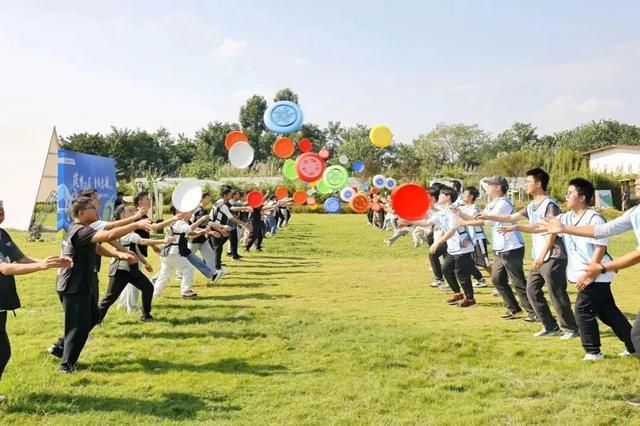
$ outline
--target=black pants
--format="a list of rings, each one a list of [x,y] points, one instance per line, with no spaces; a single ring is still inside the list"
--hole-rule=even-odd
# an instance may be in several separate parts
[[[230,232],[229,239],[230,253],[233,258],[237,258],[239,257],[238,250],[238,229],[234,227]]]
[[[252,230],[249,237],[247,244],[245,248],[248,252],[255,242],[256,249],[262,249],[262,244],[264,237],[264,232],[262,227],[257,226],[253,226]]]
[[[480,280],[483,278],[482,274],[477,267],[474,262],[473,268],[471,272],[471,274],[476,280]]]
[[[441,244],[438,248],[435,254],[428,252],[428,256],[431,267],[436,280],[442,281],[444,279],[442,269],[441,263],[439,258],[444,256],[447,252],[447,248],[446,244]],[[430,247],[434,242],[433,235],[427,237],[427,241]]]
[[[567,259],[549,259],[538,269],[531,270],[527,279],[527,292],[528,298],[538,317],[547,330],[557,329],[559,321],[561,327],[566,331],[579,331],[573,312],[571,308],[571,303],[567,291],[566,267],[567,263]],[[543,287],[546,282],[550,297],[556,313],[558,317],[558,322],[554,319],[544,295]]]
[[[616,336],[624,343],[627,350],[631,353],[635,352],[631,337],[631,325],[616,305],[611,290],[610,283],[593,283],[578,292],[575,307],[575,316],[580,332],[582,345],[586,352],[595,354],[600,352],[600,336],[597,319],[599,319],[611,328]]]
[[[381,229],[383,228],[384,224],[385,217],[385,213],[384,209],[380,209],[377,213],[376,211],[377,221],[377,227]]]
[[[65,314],[65,322],[64,345],[62,361],[62,365],[70,368],[75,367],[81,352],[86,342],[90,332],[100,319],[100,312],[97,303],[97,296],[89,293],[76,293],[74,294],[64,294],[60,295]]]
[[[222,237],[220,238],[211,238],[210,241],[212,248],[214,252],[214,258],[215,264],[213,269],[217,270],[221,270],[222,267],[221,262],[223,247],[229,237]]]
[[[373,220],[374,214],[373,210],[369,209],[367,213],[367,219],[369,224],[373,224]]]
[[[469,253],[458,255],[452,255],[447,252],[445,255],[442,271],[447,283],[455,293],[459,293],[461,286],[466,299],[474,299],[474,293],[471,278],[471,273],[474,263],[471,253]]]
[[[6,330],[7,312],[0,312],[0,379],[11,356],[11,351],[10,342]]]
[[[104,319],[110,306],[117,301],[120,295],[128,283],[130,283],[142,292],[142,317],[150,317],[154,289],[153,285],[149,280],[137,267],[133,267],[131,271],[117,270],[115,276],[110,276],[109,284],[105,296],[99,303],[100,317],[100,322]]]
[[[508,310],[512,312],[519,312],[523,309],[530,314],[536,314],[528,299],[526,287],[526,280],[523,268],[523,261],[525,250],[524,246],[517,249],[496,253],[494,253],[492,269],[492,283],[501,296]],[[513,290],[509,283],[510,280],[521,305],[519,305]]]

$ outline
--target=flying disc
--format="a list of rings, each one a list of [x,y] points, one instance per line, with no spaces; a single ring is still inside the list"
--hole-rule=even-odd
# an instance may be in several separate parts
[[[302,205],[306,202],[307,198],[307,193],[303,190],[299,190],[294,193],[292,198],[294,203],[301,205]]]
[[[312,206],[316,204],[316,199],[313,197],[307,197],[306,199],[306,203],[310,206]]]
[[[278,138],[274,143],[272,147],[273,152],[278,158],[286,159],[292,156],[295,150],[295,145],[291,139],[287,137]]]
[[[352,198],[349,203],[351,209],[356,213],[365,213],[369,210],[370,206],[370,201],[368,196],[364,194],[359,193]]]
[[[349,161],[347,156],[345,155],[341,155],[339,158],[339,163],[343,165],[347,165]]]
[[[298,179],[298,175],[296,171],[295,165],[295,161],[292,159],[288,159],[284,162],[283,169],[283,175],[286,179],[293,180]]]
[[[327,149],[326,148],[322,148],[318,153],[318,154],[322,159],[326,160],[331,157],[331,152]]]
[[[332,187],[323,179],[322,179],[317,182],[316,187],[317,191],[322,194],[328,194],[332,192]]]
[[[318,154],[309,152],[300,155],[295,161],[295,170],[300,179],[306,182],[311,182],[319,180],[324,172],[325,166],[323,159]]]
[[[385,187],[386,180],[385,176],[381,175],[375,175],[372,180],[373,186],[380,189]]]
[[[313,149],[313,145],[311,141],[307,138],[303,138],[298,142],[298,146],[301,152],[305,153],[310,151]]]
[[[337,213],[340,211],[341,207],[341,203],[339,199],[334,197],[331,197],[326,199],[323,206],[325,211],[328,213]]]
[[[248,144],[248,138],[244,132],[238,130],[234,130],[229,133],[225,138],[224,144],[227,151],[236,143],[239,142],[247,142]]]
[[[352,170],[357,173],[360,173],[364,171],[365,167],[365,163],[359,160],[356,160],[352,165]]]
[[[288,197],[289,193],[287,188],[282,186],[280,187],[278,187],[275,192],[276,198],[279,200],[281,200]]]
[[[264,204],[264,199],[263,194],[257,191],[252,191],[247,194],[246,199],[247,199],[247,203],[250,207],[257,208]]]
[[[387,178],[385,182],[384,186],[386,189],[391,190],[395,189],[397,185],[397,181],[395,179],[391,178]]]
[[[289,101],[279,101],[267,108],[263,117],[265,125],[269,130],[279,134],[286,134],[296,132],[302,126],[303,118],[302,110],[300,108],[296,103]]]
[[[254,150],[252,146],[248,143],[244,142],[236,142],[229,150],[228,155],[229,161],[231,165],[237,168],[242,169],[249,167],[252,163],[254,159]]]
[[[172,194],[172,205],[180,212],[189,212],[198,207],[202,199],[202,190],[199,182],[195,180],[189,180],[181,183],[175,188]]]
[[[391,194],[391,204],[398,217],[410,221],[422,220],[426,215],[431,203],[431,199],[427,191],[420,185],[413,183],[407,183],[397,187]]]
[[[390,129],[385,126],[380,125],[373,127],[370,131],[369,137],[373,145],[377,147],[383,148],[387,147],[391,144],[393,139],[393,135]]]
[[[343,201],[348,202],[356,195],[356,191],[353,188],[349,187],[345,187],[347,188],[343,188],[340,192],[340,197]]]
[[[364,182],[360,184],[360,188],[363,192],[364,191],[368,190],[369,186],[370,185],[366,182]]]
[[[378,195],[380,193],[380,189],[376,187],[373,188],[372,187],[370,193],[373,195]]]
[[[340,165],[334,165],[327,167],[323,174],[323,180],[330,188],[334,190],[338,190],[344,188],[347,184],[349,176],[347,169]]]

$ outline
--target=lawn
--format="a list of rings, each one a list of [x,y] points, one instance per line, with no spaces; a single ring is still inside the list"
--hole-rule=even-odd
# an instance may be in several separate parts
[[[601,328],[606,361],[585,364],[580,342],[532,338],[541,325],[499,319],[504,309],[488,288],[479,290],[479,306],[464,310],[446,305],[444,291],[427,287],[432,277],[427,267],[426,248],[414,249],[406,236],[389,249],[381,242],[386,235],[367,226],[363,216],[300,214],[293,217],[290,227],[265,242],[265,253],[249,253],[242,262],[228,264],[232,274],[210,289],[200,275],[196,281],[197,300],[181,300],[176,280],[154,304],[155,322],[140,324],[137,316],[113,307],[102,325],[95,329],[80,360],[82,369],[72,376],[57,373],[57,362],[44,350],[62,332],[63,314],[54,289],[54,271],[18,278],[18,286],[24,307],[7,321],[14,354],[0,383],[0,392],[10,398],[0,409],[0,422],[22,424],[174,424],[178,423],[283,424],[568,424],[603,425],[640,423],[640,409],[629,406],[622,398],[640,391],[637,359],[617,359],[623,346],[606,326]],[[640,305],[637,268],[618,273],[613,289],[619,305],[632,321]],[[42,256],[59,252],[59,242],[25,243],[25,233],[13,233],[14,238],[29,255]],[[611,252],[616,257],[636,246],[631,233],[612,239]],[[100,290],[105,291],[107,280],[104,260]]]

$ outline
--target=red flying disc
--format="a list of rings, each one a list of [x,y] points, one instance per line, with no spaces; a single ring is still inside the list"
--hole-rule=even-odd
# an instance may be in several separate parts
[[[242,131],[236,130],[235,131],[231,131],[225,138],[225,149],[228,150],[236,143],[239,142],[248,142],[248,137]]]
[[[311,206],[315,205],[316,203],[316,199],[313,197],[308,197],[306,200],[307,204]]]
[[[281,137],[275,141],[272,148],[275,155],[280,158],[284,159],[288,158],[292,156],[295,150],[295,145],[291,139],[287,137]]]
[[[310,151],[313,149],[313,145],[311,141],[309,139],[303,138],[298,142],[298,146],[301,152],[305,153]]]
[[[319,154],[309,152],[299,155],[295,162],[295,168],[300,179],[306,182],[313,182],[319,180],[322,176],[325,169],[325,165],[323,160]]]
[[[397,187],[391,194],[391,204],[397,216],[408,221],[415,221],[424,219],[430,207],[431,199],[427,191],[420,185],[413,183],[407,183]]]
[[[370,192],[371,192],[372,195],[376,195],[380,193],[380,190],[378,188],[374,187],[375,188],[372,188]]]
[[[281,200],[288,197],[289,193],[287,188],[280,186],[282,187],[278,187],[275,192],[276,198],[279,200]]]
[[[370,206],[370,201],[368,196],[361,193],[359,193],[352,197],[349,203],[351,209],[356,213],[365,213],[369,210]]]
[[[257,191],[252,191],[247,194],[247,204],[253,208],[257,208],[261,206],[264,202],[264,199],[263,194]]]
[[[307,196],[306,191],[302,190],[297,190],[293,195],[293,199],[294,203],[301,205],[302,205],[306,202],[307,198]]]

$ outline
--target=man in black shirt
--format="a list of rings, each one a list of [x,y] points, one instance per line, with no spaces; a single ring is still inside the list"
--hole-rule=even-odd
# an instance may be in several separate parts
[[[98,214],[94,199],[86,197],[80,197],[74,201],[72,207],[75,221],[69,230],[63,242],[62,255],[73,259],[73,267],[62,268],[58,274],[56,289],[60,297],[65,313],[65,329],[62,359],[60,370],[66,373],[73,372],[76,368],[76,363],[85,344],[90,331],[100,319],[97,301],[98,286],[96,272],[96,251],[101,254],[102,248],[97,243],[112,241],[138,229],[151,230],[151,222],[147,219],[143,219],[128,225],[106,230],[97,231],[90,226],[98,220]],[[136,262],[135,254],[117,252],[117,257],[123,260]],[[113,254],[107,251],[106,255]]]
[[[23,254],[5,230],[0,227],[0,379],[11,355],[11,348],[6,329],[7,312],[17,309],[21,306],[16,287],[14,276],[19,275],[24,275],[53,268],[72,267],[72,259],[63,257],[51,256],[43,260],[31,258]],[[3,203],[0,199],[0,225],[4,221],[5,215]],[[5,396],[0,395],[0,404],[6,400]]]

